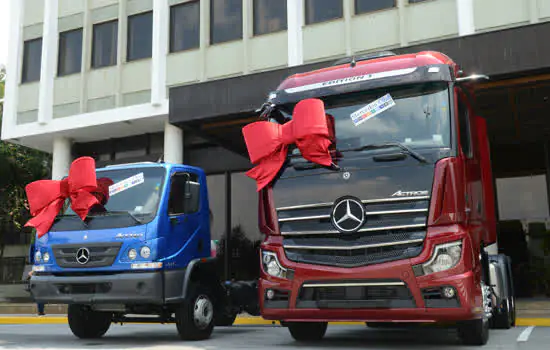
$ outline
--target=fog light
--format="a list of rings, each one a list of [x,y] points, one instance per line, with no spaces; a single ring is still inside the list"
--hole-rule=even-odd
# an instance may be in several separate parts
[[[454,288],[450,287],[444,287],[443,290],[443,296],[448,299],[452,299],[456,295],[455,290]]]
[[[266,297],[267,295],[267,299],[272,300],[274,298],[275,294],[275,292],[273,290],[269,289],[268,291],[267,289]]]
[[[50,259],[50,256],[48,252],[46,252],[43,256],[43,258],[44,262],[48,263]]]
[[[129,259],[134,260],[137,256],[137,251],[134,249],[130,249],[128,253],[128,255]]]
[[[35,254],[35,262],[39,262],[41,260],[42,256],[41,252],[39,251],[38,250]]]

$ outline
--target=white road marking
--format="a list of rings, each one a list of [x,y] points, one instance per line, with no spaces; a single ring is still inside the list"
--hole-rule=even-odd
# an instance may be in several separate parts
[[[517,341],[518,342],[524,342],[528,341],[530,335],[535,327],[533,326],[531,326],[527,328],[518,336]]]

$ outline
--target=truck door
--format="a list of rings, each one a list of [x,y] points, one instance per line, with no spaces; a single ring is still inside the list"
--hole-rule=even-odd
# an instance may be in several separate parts
[[[201,187],[198,174],[190,172],[177,171],[171,175],[170,184],[170,190],[168,202],[168,209],[169,231],[166,236],[167,257],[171,257],[167,261],[171,267],[186,267],[189,261],[199,257],[209,256],[209,246],[205,240],[205,235],[208,231],[201,214]]]

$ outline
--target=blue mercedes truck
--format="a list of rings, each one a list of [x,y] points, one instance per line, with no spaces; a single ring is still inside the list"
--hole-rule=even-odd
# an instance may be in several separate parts
[[[215,326],[231,325],[237,314],[244,311],[253,315],[259,315],[256,281],[226,282],[218,272],[216,258],[211,255],[210,212],[205,173],[199,168],[183,165],[158,162],[110,166],[96,170],[97,179],[108,180],[108,198],[100,210],[91,209],[84,221],[73,211],[68,200],[57,216],[48,233],[36,239],[33,273],[30,283],[31,294],[37,302],[49,304],[68,304],[68,323],[73,334],[80,338],[99,338],[105,334],[112,323],[142,322],[175,323],[180,337],[185,340],[199,340],[209,338]]]

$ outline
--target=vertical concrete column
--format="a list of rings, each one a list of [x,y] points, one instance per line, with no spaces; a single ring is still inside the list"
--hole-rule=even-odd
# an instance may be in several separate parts
[[[408,45],[407,26],[406,6],[408,5],[408,1],[406,0],[397,0],[397,4],[399,20],[400,45],[403,47]]]
[[[243,45],[243,49],[242,53],[243,57],[243,64],[244,68],[243,70],[243,74],[250,74],[249,59],[249,42],[253,35],[253,20],[254,22],[253,13],[253,0],[243,0],[242,23],[242,29],[243,35],[242,39]]]
[[[474,11],[473,0],[456,0],[457,10],[459,35],[461,36],[470,35],[475,33],[474,16]]]
[[[153,5],[153,33],[152,50],[151,89],[151,102],[153,106],[158,106],[162,104],[167,97],[166,88],[166,76],[169,35],[169,18],[168,13],[169,11],[168,0],[154,0]]]
[[[69,169],[72,161],[71,148],[71,142],[69,138],[59,136],[54,138],[53,143],[52,175],[52,180],[59,180],[68,174]]]
[[[116,106],[120,108],[123,104],[122,87],[122,79],[123,65],[126,61],[127,55],[126,49],[127,41],[127,0],[120,0],[118,3],[118,22],[117,45],[117,70],[115,84],[115,89],[116,93],[115,96]]]
[[[207,73],[207,49],[210,43],[210,1],[199,1],[200,13],[200,47],[199,51],[200,55],[200,59],[199,66],[200,64],[199,79],[201,81],[206,81]]]
[[[354,9],[354,5],[353,0],[343,0],[343,16],[345,24],[345,38],[346,56],[350,56],[354,53],[352,49],[352,34],[353,36],[352,29],[352,20]]]
[[[87,113],[88,89],[88,76],[87,72],[91,69],[91,63],[92,59],[91,55],[92,51],[92,39],[93,27],[91,19],[91,2],[86,0],[83,21],[82,53],[82,62],[80,76],[80,113]]]
[[[288,67],[297,66],[303,64],[303,35],[302,31],[304,20],[304,0],[287,0],[287,19],[288,51]]]
[[[530,23],[533,24],[537,23],[540,21],[539,17],[538,0],[528,0],[529,11],[530,19]]]
[[[183,130],[173,125],[166,121],[164,131],[164,161],[168,163],[174,163],[179,164],[183,163],[183,143],[184,139]]]
[[[44,0],[44,17],[42,47],[41,67],[38,116],[38,123],[45,124],[52,119],[53,111],[53,102],[54,80],[57,69],[56,69],[58,46],[58,0]]]
[[[8,63],[6,67],[6,80],[4,100],[4,105],[2,123],[2,137],[8,138],[12,128],[16,127],[17,121],[18,87],[22,63],[23,38],[22,37],[22,26],[24,15],[25,1],[11,1],[10,17],[12,22],[10,26],[8,50]]]

